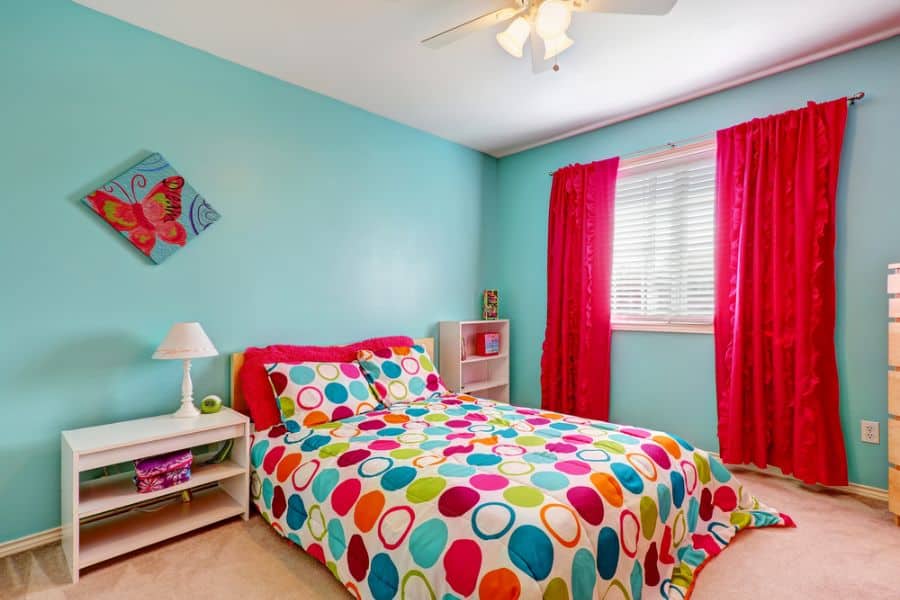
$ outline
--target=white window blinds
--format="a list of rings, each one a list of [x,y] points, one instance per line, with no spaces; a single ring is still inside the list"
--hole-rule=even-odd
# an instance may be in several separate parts
[[[715,140],[706,140],[695,144],[623,162],[618,175],[615,204],[615,222],[611,307],[613,323],[710,324],[713,316],[713,267],[715,175]]]

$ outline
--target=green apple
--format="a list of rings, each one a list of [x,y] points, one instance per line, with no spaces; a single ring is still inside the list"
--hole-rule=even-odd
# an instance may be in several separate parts
[[[218,412],[222,406],[222,402],[221,398],[215,395],[210,395],[202,398],[200,405],[200,409],[203,414],[209,414]]]

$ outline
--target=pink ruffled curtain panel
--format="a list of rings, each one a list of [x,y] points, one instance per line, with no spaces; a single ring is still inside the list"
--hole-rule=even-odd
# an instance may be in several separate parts
[[[717,132],[716,276],[715,343],[720,453],[725,462],[773,465],[807,483],[847,485],[847,465],[839,412],[839,390],[834,341],[835,317],[835,199],[847,108],[845,98],[744,123]]]
[[[617,157],[584,165],[576,164],[558,170],[553,177],[549,215],[547,279],[547,319],[541,366],[542,403],[545,409],[606,421],[609,415],[610,359],[610,289],[612,262],[615,187],[619,161]]]

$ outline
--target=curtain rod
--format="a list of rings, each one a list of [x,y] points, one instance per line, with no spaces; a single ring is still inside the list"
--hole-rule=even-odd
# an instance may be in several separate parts
[[[662,145],[638,151],[620,157],[626,159],[648,154],[666,149],[672,149],[680,147],[706,139],[714,135],[712,133],[674,142],[668,142]],[[851,106],[865,97],[865,93],[861,91],[846,97],[846,99]],[[548,173],[552,177],[556,171],[552,171]]]

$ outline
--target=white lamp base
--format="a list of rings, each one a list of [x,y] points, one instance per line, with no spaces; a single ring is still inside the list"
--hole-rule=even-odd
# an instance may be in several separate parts
[[[172,414],[173,417],[178,418],[194,418],[200,416],[201,413],[190,400],[186,401],[183,399],[181,407],[176,412]]]
[[[176,418],[194,418],[200,416],[200,412],[193,403],[192,391],[192,383],[190,375],[191,362],[189,358],[183,361],[183,372],[182,393],[181,406],[172,416]]]

